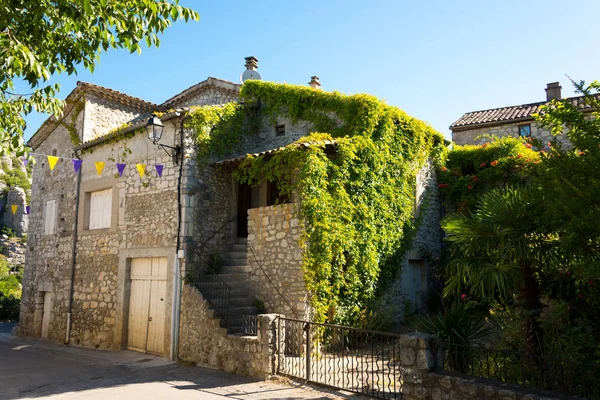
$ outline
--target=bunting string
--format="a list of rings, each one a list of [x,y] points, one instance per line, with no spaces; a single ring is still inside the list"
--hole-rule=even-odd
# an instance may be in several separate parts
[[[74,158],[64,157],[31,152],[20,158],[24,166],[27,166],[31,157],[35,162],[36,158],[47,158],[49,168],[52,172],[56,167],[59,160],[71,160],[74,173],[78,173],[81,169],[83,164],[83,160]],[[147,164],[137,163],[134,164],[141,179],[147,174]],[[97,175],[101,178],[106,166],[106,162],[100,161],[94,162]],[[119,177],[123,177],[127,163],[115,163],[115,164]],[[154,169],[158,177],[162,177],[164,166],[163,164],[154,164]],[[10,206],[11,213],[15,216],[19,209],[18,204],[6,204]],[[26,215],[30,215],[30,205],[25,205],[24,212]],[[3,201],[0,201],[0,213],[1,213],[5,204]]]

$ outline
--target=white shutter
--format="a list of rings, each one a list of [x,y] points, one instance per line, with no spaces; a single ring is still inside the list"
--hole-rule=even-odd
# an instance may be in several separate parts
[[[111,223],[112,188],[105,190],[91,193],[90,204],[90,210],[89,229],[95,229],[110,228]]]
[[[56,200],[50,200],[45,202],[44,229],[44,234],[52,234],[55,232],[56,210]]]

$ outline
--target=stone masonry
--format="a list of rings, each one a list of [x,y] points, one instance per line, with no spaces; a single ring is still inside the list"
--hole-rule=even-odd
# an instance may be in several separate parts
[[[248,230],[249,262],[252,270],[251,274],[257,281],[257,296],[259,300],[263,301],[267,312],[283,314],[302,319],[311,319],[308,295],[304,281],[304,273],[302,267],[303,250],[300,246],[300,242],[302,229],[297,212],[298,205],[293,203],[272,206],[256,208],[249,210]]]

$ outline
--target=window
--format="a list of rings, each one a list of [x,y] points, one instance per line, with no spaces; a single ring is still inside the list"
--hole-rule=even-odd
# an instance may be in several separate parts
[[[56,214],[56,200],[47,200],[44,205],[44,234],[55,234]]]
[[[519,136],[524,137],[530,137],[531,135],[531,126],[530,124],[527,124],[523,125],[519,125],[518,130],[519,128]]]
[[[92,192],[90,196],[89,215],[89,229],[91,230],[96,229],[109,228],[111,224],[112,194],[112,189],[107,189],[102,191]]]
[[[275,127],[275,131],[277,136],[284,136],[285,134],[285,125],[278,125],[276,126]]]

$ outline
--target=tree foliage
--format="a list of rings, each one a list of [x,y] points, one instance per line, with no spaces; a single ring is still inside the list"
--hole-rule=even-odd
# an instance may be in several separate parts
[[[160,46],[159,35],[176,20],[196,20],[200,17],[195,11],[178,5],[178,0],[81,0],[77,1],[59,0],[14,0],[0,2],[0,149],[2,153],[14,152],[21,156],[24,152],[23,137],[25,126],[24,116],[34,111],[51,114],[60,115],[63,102],[56,98],[60,86],[49,82],[52,75],[61,73],[74,74],[81,66],[92,73],[101,53],[111,48],[127,50],[140,53],[142,42],[150,46]],[[26,93],[16,93],[15,88],[24,82],[31,89]]]

